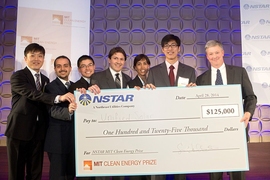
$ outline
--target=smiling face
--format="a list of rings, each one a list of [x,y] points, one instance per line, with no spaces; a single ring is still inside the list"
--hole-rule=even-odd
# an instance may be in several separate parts
[[[89,77],[94,73],[95,67],[95,66],[92,60],[90,59],[86,59],[84,60],[83,60],[80,62],[79,71],[83,77],[87,78],[91,78]]]
[[[119,72],[121,71],[125,63],[125,59],[124,55],[120,52],[118,52],[114,53],[111,57],[111,58],[108,59],[109,65],[110,63],[110,66],[114,71]]]
[[[224,51],[223,48],[218,45],[214,45],[216,46],[208,47],[206,50],[206,56],[212,67],[216,68],[218,69],[224,62],[224,58],[223,60],[224,55]]]
[[[143,58],[144,59],[142,59],[137,62],[135,67],[134,67],[138,75],[138,76],[142,77],[146,76],[149,70],[150,66],[147,62],[147,60]]]
[[[67,81],[68,81],[68,77],[70,73],[72,68],[71,69],[70,62],[69,63],[68,59],[64,58],[60,58],[56,60],[55,61],[55,65],[54,69],[56,74],[58,77]]]
[[[170,64],[174,64],[177,60],[178,62],[178,54],[180,51],[180,46],[178,46],[175,40],[172,40],[170,41],[162,47],[162,51],[164,54],[166,58],[166,61],[170,63]]]
[[[40,53],[42,52],[36,51],[37,52],[31,51],[33,52],[28,52],[24,58],[25,61],[28,67],[37,72],[39,72],[39,71],[42,66],[44,62],[44,54]]]

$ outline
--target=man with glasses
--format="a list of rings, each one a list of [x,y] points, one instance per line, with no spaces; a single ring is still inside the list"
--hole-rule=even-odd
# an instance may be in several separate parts
[[[172,34],[169,34],[164,37],[163,38],[161,42],[162,50],[165,56],[165,62],[162,63],[151,68],[150,68],[147,82],[152,84],[157,87],[159,87],[179,86],[179,82],[181,82],[181,85],[189,86],[193,86],[196,81],[195,70],[191,67],[181,63],[178,59],[178,54],[180,51],[180,47],[181,43],[180,38]],[[183,174],[179,174],[181,175],[174,175],[174,179],[177,180],[185,180],[186,178],[187,177]],[[165,180],[167,176],[163,175],[154,176],[156,180]],[[186,162],[181,162],[184,163]]]
[[[181,85],[186,85],[191,86],[196,80],[195,72],[194,68],[193,68],[182,63],[178,61],[178,54],[180,51],[180,47],[181,43],[180,38],[172,34],[169,34],[164,37],[163,38],[161,42],[162,50],[165,56],[165,62],[162,63],[151,68],[150,68],[147,83],[151,83],[157,87],[179,86],[180,84],[177,82],[181,82]]]
[[[98,86],[96,85],[90,86],[91,76],[94,73],[95,69],[95,63],[92,57],[88,55],[82,55],[77,61],[78,72],[79,71],[81,75],[81,78],[77,81],[74,83],[70,85],[69,90],[71,93],[75,93],[73,92],[78,89],[83,88],[92,92],[96,94],[100,93],[100,90]],[[84,180],[93,180],[96,178],[94,177],[77,177],[77,179]]]
[[[92,57],[87,55],[83,55],[78,59],[77,64],[78,70],[81,74],[81,78],[69,87],[69,91],[72,93],[78,88],[84,88],[87,90],[90,86],[90,78],[93,73],[94,73],[95,69],[95,63]],[[94,86],[92,90],[95,91],[95,89],[99,89],[96,85],[94,89]],[[90,88],[89,90],[91,90]]]

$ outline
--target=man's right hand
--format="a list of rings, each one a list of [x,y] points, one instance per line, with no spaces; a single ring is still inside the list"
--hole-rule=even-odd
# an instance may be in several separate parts
[[[59,99],[60,103],[61,102],[67,101],[71,103],[74,102],[75,102],[75,98],[73,94],[69,92],[65,94],[60,96]]]
[[[77,105],[74,101],[74,103],[70,103],[68,107],[69,112],[70,114],[74,113],[75,109],[76,111]]]

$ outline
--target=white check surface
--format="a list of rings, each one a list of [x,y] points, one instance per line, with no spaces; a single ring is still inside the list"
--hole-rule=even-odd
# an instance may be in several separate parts
[[[90,94],[82,95],[77,91],[75,94],[78,107],[75,114],[76,165],[76,173],[78,177],[83,176],[104,176],[162,174],[171,174],[249,170],[248,161],[246,137],[244,123],[239,123],[243,114],[241,89],[239,85],[231,85],[229,86],[204,86],[188,88],[158,88],[154,90],[137,90],[133,89],[111,90],[102,90],[99,95]]]

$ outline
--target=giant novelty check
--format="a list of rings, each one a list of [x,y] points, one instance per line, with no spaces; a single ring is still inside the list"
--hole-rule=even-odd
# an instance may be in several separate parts
[[[106,176],[171,174],[249,170],[246,137],[244,123],[239,123],[243,114],[241,90],[239,85],[230,85],[228,86],[206,86],[187,88],[169,87],[171,88],[158,88],[154,90],[144,89],[138,90],[134,89],[102,90],[100,95],[75,93],[78,106],[75,116],[76,162],[76,168],[77,176]]]

